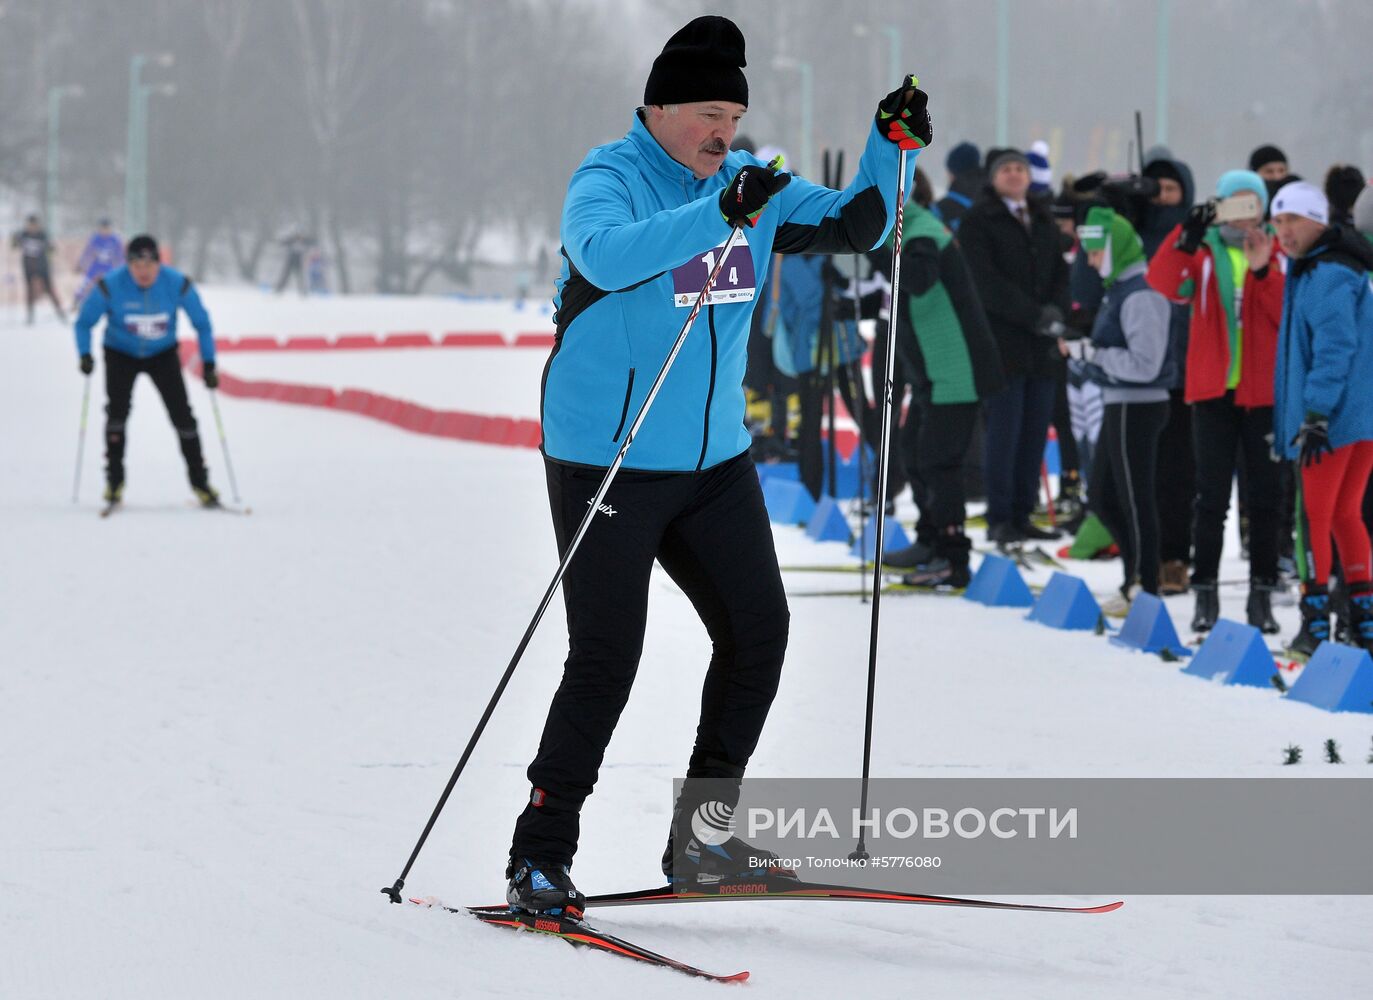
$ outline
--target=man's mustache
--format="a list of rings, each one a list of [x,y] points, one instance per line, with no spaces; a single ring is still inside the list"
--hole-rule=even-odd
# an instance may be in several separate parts
[[[716,142],[703,147],[703,152],[712,153],[723,153],[727,152],[727,147],[722,143]]]

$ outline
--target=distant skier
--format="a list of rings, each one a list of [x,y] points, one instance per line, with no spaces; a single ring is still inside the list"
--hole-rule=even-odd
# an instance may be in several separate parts
[[[746,346],[757,286],[772,252],[857,253],[879,245],[894,221],[899,146],[915,151],[932,139],[924,92],[901,88],[882,99],[853,183],[841,193],[791,176],[729,146],[748,104],[743,35],[728,18],[703,15],[674,34],[655,61],[628,136],[591,151],[570,181],[560,224],[563,261],[555,299],[556,343],[545,371],[542,428],[547,480],[558,546],[568,545],[734,225],[747,237],[728,256],[713,296],[692,330],[605,499],[605,516],[594,520],[563,581],[571,648],[528,777],[533,788],[514,830],[507,870],[509,903],[525,911],[579,914],[582,900],[568,873],[579,840],[579,819],[640,663],[653,563],[660,565],[695,605],[713,642],[695,743],[661,863],[668,877],[707,882],[758,873],[761,852],[728,833],[703,845],[691,821],[700,807],[716,818],[730,814],[777,688],[788,636],[788,608],[744,421]]]
[[[123,461],[133,385],[138,373],[147,373],[156,385],[181,444],[191,487],[202,506],[218,506],[218,495],[209,482],[195,419],[189,404],[177,349],[176,328],[178,309],[184,309],[197,331],[205,385],[212,389],[218,385],[211,320],[189,278],[161,263],[155,238],[145,234],[129,241],[126,265],[99,279],[82,306],[74,327],[81,372],[89,377],[94,368],[91,330],[103,315],[106,321],[103,338],[107,388],[106,459],[106,502],[112,505],[121,502],[125,476]]]
[[[50,269],[50,257],[54,248],[37,215],[29,215],[26,220],[24,228],[13,236],[11,244],[21,252],[26,294],[27,323],[31,325],[34,321],[34,309],[37,299],[44,294],[50,299],[61,322],[65,322],[65,316],[53,288]]]
[[[286,253],[286,259],[282,274],[275,288],[276,293],[282,293],[294,274],[299,292],[302,297],[307,295],[307,279],[305,261],[306,255],[315,244],[314,240],[298,230],[294,230],[281,241]]]
[[[84,274],[84,279],[74,298],[74,310],[78,309],[97,281],[115,268],[124,263],[123,243],[114,231],[109,218],[100,218],[96,230],[91,236],[77,263],[75,270],[77,274]]]

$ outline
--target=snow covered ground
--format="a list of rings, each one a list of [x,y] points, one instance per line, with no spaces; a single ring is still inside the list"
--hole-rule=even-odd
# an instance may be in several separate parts
[[[172,432],[149,384],[139,383],[129,433],[127,508],[106,522],[95,517],[102,416],[93,405],[81,504],[69,502],[81,385],[69,331],[51,323],[0,326],[0,797],[0,996],[11,998],[469,997],[562,994],[614,997],[705,996],[723,988],[544,940],[508,936],[438,911],[388,906],[377,890],[396,876],[552,572],[554,550],[537,453],[423,437],[345,413],[225,398],[220,401],[249,518],[193,510]],[[794,903],[608,911],[600,922],[642,944],[723,973],[751,969],[753,996],[1108,997],[1362,997],[1373,965],[1373,901],[1365,897],[1131,897],[1120,912],[1089,917]],[[1368,776],[1369,716],[1329,715],[1265,691],[1215,687],[1086,635],[1065,635],[959,600],[911,597],[885,602],[873,773],[884,776]],[[585,814],[576,878],[589,892],[656,883],[672,778],[684,768],[708,644],[686,600],[659,576],[639,681]],[[527,792],[523,776],[560,670],[566,636],[555,604],[408,883],[452,903],[497,901],[511,823]],[[752,772],[772,776],[853,776],[860,765],[868,608],[854,599],[793,600],[792,655]],[[221,367],[238,375],[370,388],[457,409],[532,416],[543,351],[429,351],[381,354],[226,355]],[[226,334],[539,328],[547,318],[453,300],[334,299],[317,302],[210,288],[204,298]],[[776,529],[783,563],[834,560],[795,529]],[[228,487],[204,389],[191,389],[216,484]],[[1317,762],[1320,743],[1335,737],[1352,763],[1337,769]],[[1280,768],[1280,749],[1293,741],[1308,750],[1301,768]],[[1114,565],[1082,568],[1100,592],[1117,581]],[[788,579],[794,591],[835,587],[832,576]],[[1226,589],[1225,613],[1242,616],[1244,588]],[[1169,603],[1181,623],[1191,609],[1186,598]],[[1274,863],[1301,864],[1274,842]]]

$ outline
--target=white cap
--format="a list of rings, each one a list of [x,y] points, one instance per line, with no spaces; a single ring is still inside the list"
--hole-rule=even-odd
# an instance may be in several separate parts
[[[1323,225],[1329,225],[1329,205],[1325,194],[1313,184],[1304,181],[1290,183],[1283,186],[1274,197],[1271,208],[1271,214],[1274,219],[1283,214],[1289,214],[1301,216]]]

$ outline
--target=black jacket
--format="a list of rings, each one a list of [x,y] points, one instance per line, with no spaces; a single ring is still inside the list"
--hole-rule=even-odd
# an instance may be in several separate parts
[[[1059,232],[1044,203],[1032,198],[1029,203],[1031,225],[1028,231],[1012,214],[1001,197],[988,188],[963,217],[957,237],[998,344],[1006,376],[1061,377],[1065,368],[1055,340],[1034,332],[1044,305],[1057,305],[1065,318],[1069,315],[1068,268],[1059,247]]]

